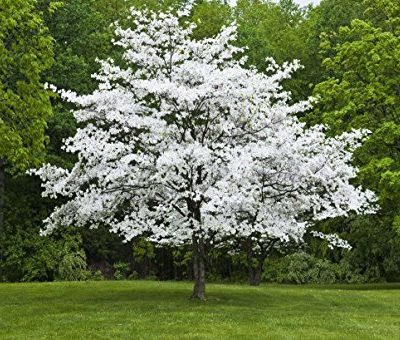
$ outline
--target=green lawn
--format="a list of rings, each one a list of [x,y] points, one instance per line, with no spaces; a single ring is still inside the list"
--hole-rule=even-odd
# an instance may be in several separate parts
[[[148,281],[108,281],[98,282],[11,284],[0,284],[0,339],[110,339],[114,338],[147,339],[217,339],[221,338],[240,339],[323,339],[367,339],[371,338],[400,339],[400,285],[334,286],[283,286],[269,285],[256,288],[238,285],[208,285],[208,302],[203,302],[187,300],[191,290],[191,283],[152,282]]]

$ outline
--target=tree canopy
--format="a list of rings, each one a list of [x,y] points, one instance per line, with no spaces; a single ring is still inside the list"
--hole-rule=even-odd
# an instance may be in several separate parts
[[[49,94],[43,87],[40,76],[51,66],[53,59],[53,40],[43,22],[42,15],[36,7],[36,1],[30,0],[23,0],[9,1],[5,0],[0,5],[0,53],[1,57],[0,64],[0,157],[1,161],[6,163],[9,171],[19,171],[40,163],[43,158],[46,138],[44,133],[46,128],[46,121],[52,113]]]

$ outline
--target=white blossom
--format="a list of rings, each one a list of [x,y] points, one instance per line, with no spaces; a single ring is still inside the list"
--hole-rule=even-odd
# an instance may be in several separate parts
[[[313,221],[355,213],[373,213],[374,193],[353,186],[350,182],[358,172],[351,164],[352,151],[359,146],[367,132],[353,131],[334,138],[326,138],[323,125],[307,129],[294,115],[312,107],[309,100],[289,105],[290,94],[282,90],[282,82],[301,66],[296,61],[279,67],[272,59],[265,73],[244,66],[243,49],[235,46],[236,24],[223,28],[217,36],[198,41],[192,38],[193,24],[180,24],[186,14],[186,9],[177,17],[170,13],[131,10],[132,28],[122,28],[117,23],[115,44],[124,48],[124,67],[111,60],[101,61],[101,72],[93,76],[100,81],[99,88],[90,95],[81,95],[68,91],[59,91],[64,99],[76,105],[75,117],[81,126],[75,136],[65,141],[65,151],[77,154],[78,160],[70,171],[46,165],[34,172],[43,180],[43,195],[51,197],[67,196],[68,201],[57,208],[46,221],[46,233],[61,225],[90,226],[105,225],[128,240],[138,235],[146,235],[154,242],[180,244],[189,243],[196,237],[208,240],[210,244],[227,237],[249,236],[257,233],[266,238],[277,238],[284,242],[291,240],[300,241]],[[323,236],[339,245],[338,238]]]

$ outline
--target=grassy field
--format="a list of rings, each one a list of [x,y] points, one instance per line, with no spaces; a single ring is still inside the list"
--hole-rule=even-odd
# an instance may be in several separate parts
[[[0,284],[0,339],[110,339],[114,338],[137,339],[285,339],[400,339],[400,285],[362,286],[262,286],[257,288],[238,285],[208,285],[208,302],[191,301],[187,299],[191,290],[191,283],[152,282],[148,281],[109,281],[99,282],[12,284]]]

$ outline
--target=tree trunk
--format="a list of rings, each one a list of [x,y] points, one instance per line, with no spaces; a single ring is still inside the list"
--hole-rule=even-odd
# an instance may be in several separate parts
[[[252,286],[256,286],[260,285],[261,281],[262,270],[262,266],[263,265],[259,264],[256,266],[249,266],[249,284]]]
[[[263,266],[263,262],[264,262],[262,258],[256,258],[258,257],[254,254],[253,247],[253,243],[250,237],[245,241],[246,242],[247,258],[248,273],[249,277],[248,276],[249,284],[252,286],[256,286],[260,285],[261,281],[262,272]]]
[[[193,292],[191,298],[194,299],[205,300],[205,282],[205,251],[204,240],[193,237],[193,270],[195,283],[194,284]]]

